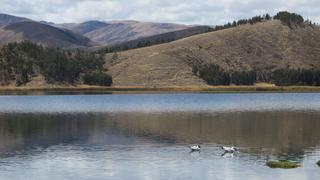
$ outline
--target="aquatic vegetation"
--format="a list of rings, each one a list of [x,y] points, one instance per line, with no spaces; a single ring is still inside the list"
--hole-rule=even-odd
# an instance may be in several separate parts
[[[301,167],[301,165],[295,162],[285,161],[269,161],[265,164],[269,167],[272,168],[274,168],[289,169]]]

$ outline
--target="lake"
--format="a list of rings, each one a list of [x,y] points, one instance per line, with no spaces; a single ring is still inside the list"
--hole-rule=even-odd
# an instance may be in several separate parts
[[[256,94],[139,94],[115,95],[111,94],[89,95],[42,95],[38,96],[10,95],[0,96],[0,179],[133,179],[238,179],[242,180],[261,179],[312,179],[320,179],[320,168],[315,164],[320,158],[320,93],[314,93],[276,93],[270,94],[258,93]],[[302,167],[290,170],[272,169],[265,165],[267,160],[288,160],[300,163]],[[224,154],[220,146],[237,146],[241,152],[233,154]],[[188,146],[193,144],[200,144],[202,148],[201,152],[190,152]]]

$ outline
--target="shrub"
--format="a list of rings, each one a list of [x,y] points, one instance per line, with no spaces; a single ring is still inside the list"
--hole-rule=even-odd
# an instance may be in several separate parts
[[[91,73],[84,75],[83,79],[84,83],[90,85],[107,86],[111,86],[113,83],[112,77],[109,75],[104,73],[98,72],[93,72],[95,73]]]

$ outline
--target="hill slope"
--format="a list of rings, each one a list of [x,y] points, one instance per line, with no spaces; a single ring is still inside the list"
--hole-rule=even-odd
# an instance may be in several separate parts
[[[60,29],[52,26],[37,22],[33,21],[22,21],[24,22],[19,22],[8,25],[0,28],[0,44],[5,44],[11,42],[18,42],[27,40],[30,41],[48,46],[55,47],[74,47],[89,46],[93,43],[87,38],[82,36],[68,30]]]
[[[193,74],[192,69],[192,65],[197,64],[215,64],[219,65],[226,70],[235,70],[239,71],[246,70],[253,70],[260,71],[273,70],[279,68],[320,68],[320,31],[319,27],[309,27],[311,26],[290,28],[279,21],[275,20],[251,25],[245,25],[220,31],[197,35],[170,43],[151,47],[127,51],[115,54],[106,54],[106,60],[107,64],[106,66],[113,77],[115,85],[167,86],[205,85],[204,81]]]
[[[13,24],[18,22],[33,21],[31,20],[26,18],[18,17],[10,15],[4,14],[0,14],[0,26],[3,26]]]
[[[209,32],[213,29],[212,28],[208,26],[193,26],[195,27],[190,27],[186,29],[160,34],[155,35],[141,38],[134,40],[128,41],[121,43],[104,47],[95,47],[91,49],[104,50],[106,51],[104,52],[117,52],[126,50],[139,48],[151,46],[159,44],[162,44],[174,41],[188,37],[199,34],[203,34],[204,33]]]

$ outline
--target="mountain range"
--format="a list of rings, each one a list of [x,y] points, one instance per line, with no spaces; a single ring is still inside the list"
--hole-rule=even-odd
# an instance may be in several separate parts
[[[41,21],[36,21],[26,18],[4,14],[0,14],[0,44],[4,44],[12,42],[29,41],[51,47],[69,48],[86,47],[95,47],[119,44],[140,39],[152,38],[161,34],[173,32],[179,33],[182,29],[184,31],[177,37],[183,38],[194,34],[194,29],[196,26],[190,26],[177,24],[144,22],[132,21],[112,21],[108,22],[98,21],[89,21],[81,23],[76,23],[56,24],[51,22]],[[210,27],[206,26],[198,26],[203,28],[199,32],[199,28],[195,33],[203,33]],[[185,33],[189,30],[190,28],[190,33]]]
[[[120,43],[137,39],[165,33],[170,32],[191,28],[188,26],[175,24],[161,23],[140,22],[136,21],[115,21],[111,22],[91,21],[78,24],[64,24],[56,25],[57,27],[61,27],[78,33],[90,39],[103,45],[108,45]]]

